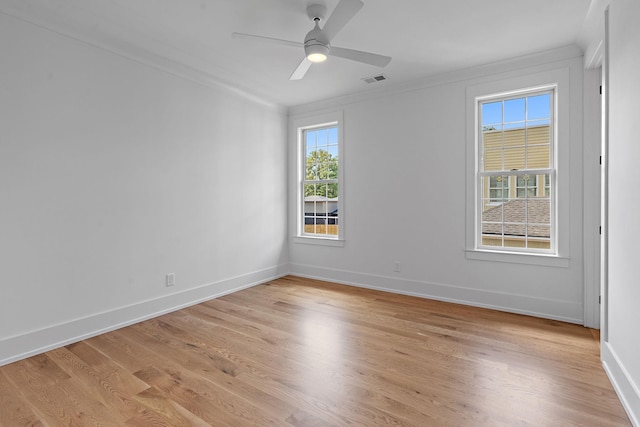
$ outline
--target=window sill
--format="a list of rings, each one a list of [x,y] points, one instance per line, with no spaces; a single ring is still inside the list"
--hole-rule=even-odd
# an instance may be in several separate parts
[[[322,237],[300,236],[296,236],[292,238],[294,243],[306,244],[315,245],[337,247],[344,247],[344,240],[342,239],[326,238]]]
[[[472,249],[465,250],[466,259],[473,260],[511,263],[564,268],[569,268],[570,258],[546,254],[519,253],[499,251]]]

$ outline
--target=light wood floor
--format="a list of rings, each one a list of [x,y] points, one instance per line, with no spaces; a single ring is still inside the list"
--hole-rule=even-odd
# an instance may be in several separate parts
[[[286,277],[0,368],[0,425],[103,426],[209,425],[220,426],[475,426],[566,426],[631,426],[602,368],[596,333],[581,326],[290,277]]]

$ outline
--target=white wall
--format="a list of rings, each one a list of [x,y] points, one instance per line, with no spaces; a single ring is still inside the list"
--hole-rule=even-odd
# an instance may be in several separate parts
[[[608,91],[609,103],[608,216],[608,320],[606,324],[609,339],[603,343],[603,360],[610,376],[634,424],[640,427],[640,276],[638,272],[640,229],[638,214],[640,210],[640,195],[636,189],[640,186],[640,171],[638,164],[640,149],[638,130],[640,83],[638,78],[640,67],[640,29],[637,22],[640,17],[640,3],[636,0],[614,0],[609,7],[609,84]]]
[[[219,86],[202,84],[0,14],[0,277],[0,365],[23,356],[91,334],[283,274],[287,272],[286,219],[286,111]],[[176,286],[165,287],[166,273],[176,273]]]
[[[340,110],[344,111],[345,217],[341,222],[345,227],[345,247],[330,247],[298,243],[300,239],[290,239],[290,260],[292,273],[433,298],[496,308],[578,323],[583,323],[582,186],[582,56],[578,48],[568,48],[543,54],[427,79],[412,87],[396,88],[370,95],[352,96],[318,104],[300,106],[290,110],[290,122],[325,111]],[[481,84],[497,82],[560,69],[568,75],[568,87],[560,88],[567,114],[561,118],[568,137],[559,142],[569,164],[562,177],[566,218],[561,220],[566,239],[563,256],[567,258],[566,266],[541,266],[467,259],[465,255],[467,126],[467,89]],[[289,128],[290,174],[295,177],[295,133]],[[295,182],[290,187],[290,216],[295,214]],[[400,263],[401,273],[394,272],[395,261]],[[295,227],[290,225],[290,236],[294,235]]]

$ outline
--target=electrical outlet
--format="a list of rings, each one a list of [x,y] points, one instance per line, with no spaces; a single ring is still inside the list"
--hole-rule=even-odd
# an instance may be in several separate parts
[[[176,285],[175,284],[175,274],[173,273],[171,273],[166,275],[166,285],[167,287]]]
[[[398,261],[394,262],[394,272],[399,272],[397,273],[401,272],[400,263],[401,262]]]

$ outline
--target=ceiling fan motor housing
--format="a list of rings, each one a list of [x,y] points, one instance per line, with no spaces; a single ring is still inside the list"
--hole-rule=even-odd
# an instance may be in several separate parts
[[[308,59],[313,62],[321,62],[325,60],[329,53],[330,47],[329,41],[322,31],[318,23],[320,18],[316,18],[315,23],[315,27],[305,36],[304,45],[305,53]]]

